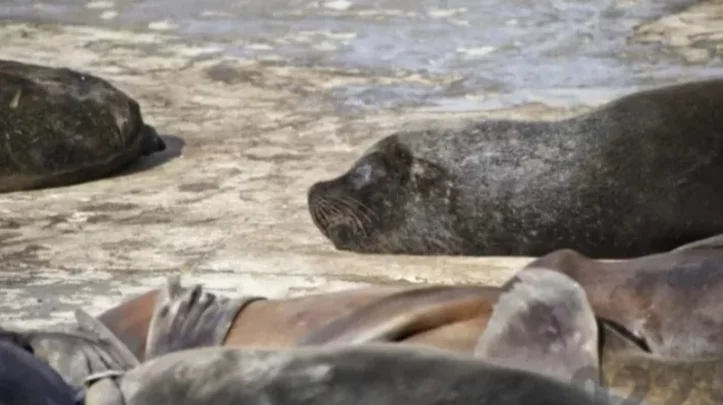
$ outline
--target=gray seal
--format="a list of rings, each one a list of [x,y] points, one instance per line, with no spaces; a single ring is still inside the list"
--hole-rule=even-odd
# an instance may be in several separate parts
[[[583,389],[540,374],[487,364],[481,361],[426,348],[388,344],[371,344],[358,346],[300,348],[281,350],[244,349],[221,347],[192,349],[169,354],[150,360],[130,371],[113,373],[108,372],[89,377],[85,405],[204,405],[208,404],[323,405],[438,405],[454,403],[460,405],[577,405],[622,403],[612,396],[592,395]]]
[[[337,249],[366,253],[437,255],[506,255],[539,256],[560,248],[571,248],[591,257],[624,258],[666,251],[680,245],[723,232],[723,190],[720,186],[720,175],[723,171],[723,116],[723,79],[712,79],[642,91],[617,99],[589,113],[558,121],[487,120],[453,128],[400,132],[383,138],[364,153],[345,174],[313,184],[308,191],[308,206],[313,222]]]
[[[4,134],[0,144],[0,192],[8,192],[69,185],[102,178],[119,172],[142,156],[165,150],[165,144],[153,127],[144,123],[139,105],[136,101],[104,80],[89,74],[63,68],[55,68],[0,59],[0,134]]]

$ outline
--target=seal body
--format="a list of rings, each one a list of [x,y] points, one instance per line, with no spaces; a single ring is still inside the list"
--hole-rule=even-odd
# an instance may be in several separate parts
[[[230,326],[224,332],[224,345],[233,346],[259,346],[272,348],[292,346],[309,331],[339,317],[345,316],[376,301],[409,288],[380,286],[332,293],[310,295],[286,299],[278,299],[250,300],[235,314]],[[163,288],[153,290],[128,300],[100,314],[97,318],[110,330],[140,359],[144,359],[153,316],[158,304],[177,309],[169,312],[164,322],[157,324],[167,330],[167,325],[194,324],[188,321],[189,314],[198,311],[197,306],[204,307],[203,300],[193,299],[187,294],[194,289],[185,287],[183,293],[165,294]],[[171,346],[169,342],[165,343],[166,347],[182,347],[186,348],[217,344],[207,339],[191,339],[176,333],[175,339],[184,341],[175,343]],[[217,302],[202,311],[223,314],[235,308],[226,306],[223,300],[207,298],[208,302]],[[194,331],[194,335],[202,334],[208,336],[208,329],[215,330],[218,326],[205,321],[199,330]],[[200,291],[199,295],[215,295],[207,291]],[[177,332],[183,332],[183,328],[176,328]],[[219,308],[218,303],[222,303],[225,308]],[[185,301],[182,306],[179,301]]]
[[[718,186],[723,167],[723,114],[718,107],[723,101],[723,80],[716,79],[676,85],[630,94],[584,115],[558,121],[487,120],[455,128],[396,133],[381,140],[369,149],[342,176],[310,186],[307,203],[314,223],[337,249],[368,253],[408,254],[507,255],[539,256],[559,248],[570,248],[592,257],[624,258],[656,253],[723,231],[723,190]]]
[[[0,59],[0,131],[3,135],[0,145],[0,192],[6,192],[69,185],[100,178],[116,173],[142,156],[164,150],[165,143],[151,126],[145,124],[137,102],[104,80],[91,75],[62,68],[54,68]]]
[[[176,405],[227,404],[310,405],[314,404],[335,405],[377,404],[382,405],[544,405],[549,404],[572,405],[621,403],[606,396],[592,396],[581,388],[535,373],[490,365],[483,362],[427,348],[372,344],[359,346],[301,348],[282,350],[223,348],[202,348],[172,353],[148,361],[140,366],[121,375],[90,378],[86,398],[86,405],[108,405],[122,403],[128,405],[163,404]]]

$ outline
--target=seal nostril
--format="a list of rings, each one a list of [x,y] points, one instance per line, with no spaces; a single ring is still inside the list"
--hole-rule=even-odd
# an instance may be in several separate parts
[[[354,236],[354,234],[350,226],[344,225],[337,225],[330,231],[330,235],[333,242],[337,248],[341,248],[352,245]]]

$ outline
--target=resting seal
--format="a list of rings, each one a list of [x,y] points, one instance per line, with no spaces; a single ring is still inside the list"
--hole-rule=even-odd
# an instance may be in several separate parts
[[[622,399],[611,394],[593,396],[583,389],[534,372],[497,366],[480,361],[420,346],[371,344],[360,346],[323,347],[269,350],[210,347],[176,352],[152,359],[127,372],[107,373],[89,377],[85,405],[135,405],[156,404],[199,405],[203,404],[336,405],[376,404],[381,405],[440,405],[444,404],[475,405],[485,404],[506,405],[555,404],[562,405],[622,404]],[[596,394],[605,390],[597,386]]]
[[[221,307],[211,311],[233,320],[230,327],[220,326],[210,317],[199,330],[213,331],[217,328],[227,334],[224,339],[206,340],[204,344],[192,343],[196,339],[178,332],[175,339],[181,339],[180,347],[188,348],[203,345],[286,347],[295,345],[354,344],[377,342],[400,342],[424,344],[451,350],[467,352],[472,349],[474,339],[484,328],[500,292],[499,288],[476,286],[427,286],[409,287],[371,287],[285,299],[243,298],[249,301],[238,309]],[[560,250],[533,261],[527,268],[546,267],[565,273],[582,285],[597,317],[617,326],[653,355],[688,360],[723,355],[723,304],[719,303],[718,293],[723,287],[723,250],[665,253],[616,262],[594,261],[571,250]],[[143,359],[150,321],[158,292],[154,290],[101,314],[98,318],[128,346],[135,355]],[[185,310],[167,312],[166,322],[196,324],[187,317],[196,310],[182,295],[166,303]],[[199,291],[199,296],[213,293]]]
[[[0,132],[3,136],[0,146],[0,192],[7,192],[68,185],[101,178],[116,173],[142,156],[164,150],[166,145],[153,128],[144,123],[138,103],[104,80],[88,74],[62,68],[54,68],[0,59]]]
[[[401,287],[379,286],[283,299],[265,299],[261,297],[242,297],[236,300],[216,296],[199,285],[188,288],[181,288],[177,279],[171,277],[161,289],[153,290],[125,302],[99,315],[98,319],[123,342],[142,361],[150,343],[165,335],[162,352],[212,345],[278,347],[287,347],[299,344],[342,343],[347,338],[362,342],[379,341],[406,341],[457,350],[464,334],[471,333],[470,339],[475,339],[490,313],[498,295],[495,287],[471,287],[445,286]],[[154,313],[163,314],[160,321],[152,321]],[[195,314],[206,314],[202,323]]]
[[[313,184],[308,191],[308,206],[313,222],[337,249],[366,253],[437,255],[508,255],[539,256],[560,248],[570,248],[592,257],[632,257],[665,251],[681,244],[723,232],[723,190],[720,186],[720,175],[723,171],[723,115],[723,79],[693,82],[643,91],[617,99],[589,113],[559,121],[487,120],[455,129],[400,132],[384,138],[372,146],[342,176]]]
[[[593,260],[569,248],[552,252],[529,263],[528,268],[544,267],[559,271],[569,276],[582,286],[597,316],[622,327],[643,346],[656,355],[682,359],[706,358],[712,356],[723,356],[723,254],[723,250],[703,249],[684,250],[651,255],[620,261],[607,261]]]

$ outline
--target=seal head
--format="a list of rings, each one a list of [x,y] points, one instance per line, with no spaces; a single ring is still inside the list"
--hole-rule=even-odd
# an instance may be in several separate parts
[[[308,191],[308,205],[312,220],[325,236],[330,239],[337,249],[369,253],[383,251],[389,253],[423,253],[431,250],[448,252],[459,251],[459,238],[455,237],[447,214],[441,214],[449,211],[451,192],[443,169],[430,162],[414,157],[408,148],[397,141],[397,137],[388,137],[374,145],[344,174],[331,180],[315,183]],[[429,221],[436,221],[435,226],[429,226]]]

